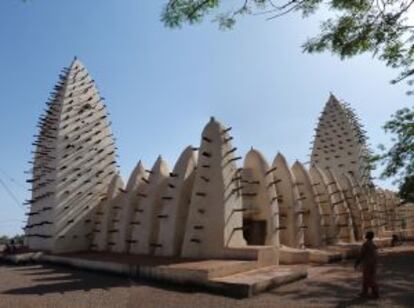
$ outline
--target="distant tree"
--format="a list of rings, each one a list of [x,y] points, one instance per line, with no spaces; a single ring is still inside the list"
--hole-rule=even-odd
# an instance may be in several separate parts
[[[400,196],[403,200],[405,202],[410,202],[414,203],[414,176],[406,176],[402,181],[400,187]]]
[[[8,243],[9,242],[9,238],[7,236],[3,235],[4,236],[0,236],[0,245],[4,245]]]
[[[390,133],[394,136],[392,140],[393,144],[388,150],[383,146],[380,147],[382,154],[375,156],[374,160],[382,162],[385,166],[382,176],[384,178],[397,176],[400,187],[400,197],[405,201],[409,201],[414,202],[414,107],[410,108],[405,108],[398,110],[384,126],[385,131]]]
[[[16,235],[12,237],[9,237],[5,235],[1,236],[0,237],[0,245],[4,245],[8,243],[12,240],[14,240],[15,244],[23,244],[24,240],[24,235],[19,234],[21,235]]]
[[[12,239],[14,240],[15,244],[18,244],[23,245],[24,241],[24,235],[20,234],[19,235],[15,235]]]

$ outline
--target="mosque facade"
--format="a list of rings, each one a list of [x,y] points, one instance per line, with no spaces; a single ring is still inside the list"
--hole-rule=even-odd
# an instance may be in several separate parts
[[[257,149],[252,149],[243,157],[238,155],[230,129],[212,117],[201,133],[200,145],[186,147],[171,170],[164,158],[159,156],[153,166],[145,166],[139,161],[125,184],[118,171],[115,141],[112,135],[104,101],[83,64],[76,58],[68,69],[63,69],[39,124],[39,133],[36,137],[31,180],[32,199],[27,202],[30,206],[27,224],[25,228],[26,242],[30,249],[61,253],[81,251],[90,251],[198,259],[227,258],[257,259],[266,258],[275,264],[280,260],[309,260],[309,251],[343,243],[356,243],[362,240],[365,232],[371,229],[380,238],[414,227],[412,210],[403,206],[394,192],[374,186],[370,175],[369,155],[365,133],[354,111],[331,95],[319,119],[313,143],[310,166],[297,161],[291,166],[280,152],[270,161]]]

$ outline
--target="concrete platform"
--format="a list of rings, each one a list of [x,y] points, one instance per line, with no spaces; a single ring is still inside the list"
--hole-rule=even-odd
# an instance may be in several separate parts
[[[318,249],[314,249],[308,248],[307,250],[309,253],[309,262],[314,263],[320,264],[324,264],[343,260],[357,257],[360,251],[360,249],[363,243],[362,240],[354,243],[340,243],[333,245],[326,246]],[[375,238],[374,241],[378,248],[385,248],[391,246],[391,238],[387,237],[383,237],[379,238]]]
[[[310,252],[305,249],[301,249],[293,248],[286,246],[282,246],[279,250],[279,263],[282,264],[286,265],[293,264],[307,264],[309,261],[309,253]]]
[[[30,252],[26,253],[17,254],[9,255],[0,255],[0,261],[7,262],[15,264],[22,264],[30,262],[36,262],[43,253],[41,252]]]
[[[291,266],[272,266],[260,267],[258,262],[241,260],[203,260],[197,261],[181,260],[177,262],[172,259],[142,256],[95,253],[64,255],[54,255],[34,252],[17,255],[9,255],[1,259],[15,263],[21,263],[34,262],[58,264],[82,269],[102,272],[157,282],[184,285],[191,285],[210,292],[219,293],[227,296],[240,298],[252,296],[268,289],[289,283],[307,277],[307,271],[305,267]],[[115,257],[118,262],[114,262]]]
[[[309,253],[309,262],[312,263],[321,264],[325,264],[340,261],[343,259],[343,254],[339,252],[326,250],[322,249],[306,249]]]
[[[304,267],[300,268],[281,266],[272,266],[236,274],[224,277],[211,279],[208,283],[209,287],[214,288],[220,288],[226,290],[226,294],[230,294],[234,297],[250,297],[257,294],[272,288],[287,284],[307,277],[307,271]]]
[[[391,245],[392,238],[390,237],[382,237],[380,238],[375,238],[374,241],[378,248],[383,248],[390,247]]]
[[[359,254],[361,248],[362,242],[358,242],[354,243],[340,243],[333,245],[331,245],[324,247],[324,250],[332,253],[336,253],[341,254],[342,258],[343,259],[347,259],[356,258]]]
[[[324,250],[332,252],[334,252],[342,254],[342,258],[345,259],[356,258],[359,254],[363,241],[357,241],[359,242],[351,243],[340,243],[333,245],[327,246]],[[379,248],[383,248],[390,247],[391,245],[391,238],[387,237],[383,237],[379,238],[374,238],[374,242],[377,246]]]

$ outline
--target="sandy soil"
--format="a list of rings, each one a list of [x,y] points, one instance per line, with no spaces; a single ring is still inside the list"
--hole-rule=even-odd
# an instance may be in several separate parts
[[[16,266],[0,264],[0,307],[28,307],[32,308],[43,307],[166,307],[285,307],[414,307],[414,244],[407,244],[393,249],[389,248],[381,250],[379,277],[382,297],[378,300],[369,299],[365,300],[355,297],[360,288],[360,272],[355,272],[351,261],[309,268],[309,275],[307,279],[278,288],[248,299],[233,299],[218,295],[204,293],[199,290],[195,290],[190,287],[185,288],[155,285],[118,277],[54,266],[38,265]]]

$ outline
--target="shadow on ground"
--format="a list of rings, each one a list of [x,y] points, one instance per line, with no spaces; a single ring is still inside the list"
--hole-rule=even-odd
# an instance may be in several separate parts
[[[191,286],[184,286],[167,284],[160,282],[141,281],[138,279],[131,279],[126,277],[90,271],[79,270],[69,267],[46,264],[44,265],[11,265],[0,264],[0,266],[6,266],[10,270],[14,271],[18,276],[25,276],[30,279],[31,286],[11,289],[0,292],[0,294],[17,295],[43,295],[56,293],[61,294],[73,291],[88,291],[96,289],[108,290],[115,287],[146,286],[161,288],[166,290],[187,293],[199,292],[205,290]]]
[[[253,298],[238,301],[241,305],[254,306],[259,303],[262,299],[266,299],[270,302],[284,300],[291,303],[300,303],[302,308],[304,302],[312,306],[348,307],[353,306],[375,307],[379,306],[384,307],[394,306],[413,307],[414,299],[414,270],[413,266],[414,250],[391,255],[384,255],[380,257],[379,280],[381,295],[381,299],[377,301],[372,299],[361,299],[356,296],[360,290],[360,273],[355,273],[351,262],[332,264],[323,267],[319,275],[312,276],[308,279],[277,288]],[[23,266],[1,265],[6,266],[17,275],[24,277],[26,282],[24,286],[7,289],[7,281],[0,290],[0,294],[17,295],[41,295],[57,293],[62,294],[73,291],[87,291],[95,289],[107,290],[117,287],[131,288],[132,296],[136,287],[149,286],[181,293],[184,298],[186,293],[194,293],[200,291],[191,286],[185,287],[149,283],[118,276],[107,275],[96,272],[89,272],[65,267],[49,265],[31,265]],[[223,302],[228,300],[223,298]]]
[[[364,307],[377,306],[388,306],[388,303],[393,305],[410,307],[414,307],[414,252],[401,252],[395,255],[385,255],[380,257],[380,264],[378,272],[378,278],[381,297],[378,301],[371,298],[360,298],[356,295],[360,292],[361,274],[354,273],[352,262],[341,263],[327,269],[319,279],[309,279],[300,283],[295,287],[286,286],[270,291],[273,295],[283,296],[290,300],[299,300],[308,302],[315,305],[326,305],[336,307],[346,307],[363,305]],[[387,304],[383,303],[385,300]]]
[[[28,276],[31,281],[31,286],[6,290],[2,294],[19,295],[29,295],[31,294],[42,295],[50,293],[62,293],[81,290],[86,291],[93,289],[107,289],[119,286],[128,286],[128,280],[123,277],[112,276],[108,279],[100,273],[80,271],[63,267],[48,265],[37,265],[17,266],[5,265],[14,271],[18,272],[18,275]]]

